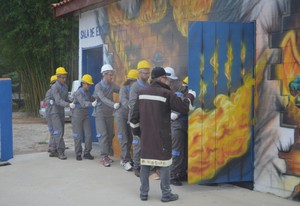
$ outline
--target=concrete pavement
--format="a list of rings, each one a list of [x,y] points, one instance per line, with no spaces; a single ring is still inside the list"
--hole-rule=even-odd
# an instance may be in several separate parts
[[[119,158],[114,158],[116,161],[108,168],[103,167],[99,162],[99,157],[94,160],[88,160],[76,161],[73,149],[66,150],[67,160],[60,160],[56,158],[49,158],[47,152],[21,155],[17,155],[10,161],[11,165],[0,167],[0,205],[5,206],[69,206],[116,206],[163,205],[168,204],[177,205],[200,206],[275,206],[299,206],[299,202],[296,202],[271,195],[257,192],[227,184],[216,186],[185,185],[180,187],[172,186],[173,192],[179,194],[179,200],[168,203],[163,203],[160,201],[161,195],[160,191],[159,180],[150,180],[150,189],[148,202],[139,200],[139,180],[133,173],[123,170],[119,164]],[[98,150],[93,148],[93,152]]]

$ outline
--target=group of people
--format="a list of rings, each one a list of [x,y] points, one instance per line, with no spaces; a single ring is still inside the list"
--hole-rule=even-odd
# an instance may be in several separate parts
[[[174,86],[179,81],[172,67],[156,67],[152,69],[151,64],[145,60],[141,60],[138,64],[136,69],[129,70],[127,77],[121,88],[113,82],[114,70],[110,64],[104,64],[101,69],[102,80],[96,84],[92,96],[89,91],[90,85],[94,84],[91,74],[82,75],[81,84],[70,101],[68,97],[68,90],[66,84],[67,71],[62,67],[56,68],[56,74],[51,77],[50,82],[51,86],[46,95],[47,106],[46,111],[50,134],[49,149],[49,157],[57,157],[63,160],[68,159],[64,153],[65,147],[63,138],[64,132],[64,107],[70,107],[72,112],[72,129],[75,146],[76,160],[88,159],[93,161],[94,157],[91,155],[92,145],[92,136],[88,112],[88,107],[94,107],[93,114],[95,118],[96,131],[100,149],[100,159],[104,167],[109,167],[113,161],[110,157],[114,155],[113,147],[114,127],[114,118],[116,118],[118,137],[121,154],[121,164],[126,171],[134,170],[134,174],[140,178],[141,185],[140,190],[140,199],[144,201],[148,199],[149,185],[149,176],[153,171],[158,173],[161,180],[162,202],[177,201],[178,195],[171,192],[170,184],[177,185],[182,185],[181,181],[185,181],[187,177],[187,114],[193,107],[193,101],[196,96],[195,92],[187,88],[188,81],[187,76],[178,87]],[[85,138],[84,151],[82,151],[82,139],[83,131]],[[119,93],[119,101],[114,101],[114,93]],[[133,146],[131,156],[131,145]],[[151,78],[149,83],[150,74]]]

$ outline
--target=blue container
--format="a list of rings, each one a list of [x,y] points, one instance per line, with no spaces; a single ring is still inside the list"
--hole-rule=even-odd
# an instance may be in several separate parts
[[[0,161],[6,161],[12,158],[13,158],[13,150],[12,131],[12,88],[11,79],[5,78],[0,78]]]

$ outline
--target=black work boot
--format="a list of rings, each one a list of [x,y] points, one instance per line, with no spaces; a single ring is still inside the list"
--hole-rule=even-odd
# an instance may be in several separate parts
[[[58,157],[58,155],[57,151],[50,151],[49,156],[50,157]]]
[[[140,199],[143,201],[147,201],[148,199],[148,195],[144,195],[140,194]]]
[[[138,177],[140,177],[140,168],[134,168],[134,174]]]
[[[86,153],[85,155],[84,153],[84,157],[83,155],[84,159],[94,160],[92,159],[94,159],[94,155],[93,157],[90,153]]]
[[[170,184],[174,185],[175,186],[182,186],[182,183],[179,178],[175,178],[170,180]]]
[[[163,202],[167,202],[174,201],[178,200],[179,196],[176,194],[171,193],[171,194],[165,197],[162,197],[161,201]]]
[[[66,160],[67,158],[67,156],[62,152],[63,153],[58,153],[58,158],[61,160]]]

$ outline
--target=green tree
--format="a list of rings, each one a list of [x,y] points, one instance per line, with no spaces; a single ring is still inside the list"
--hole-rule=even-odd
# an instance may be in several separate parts
[[[22,91],[25,103],[25,111],[31,114],[37,114],[40,100],[44,98],[45,93],[48,88],[50,76],[54,74],[57,67],[62,66],[68,70],[69,74],[68,81],[71,82],[77,73],[78,67],[78,20],[75,18],[54,19],[53,15],[53,11],[49,9],[51,4],[57,2],[57,0],[11,0],[1,2],[0,7],[1,16],[0,17],[0,68],[14,68],[18,73],[20,78]]]

